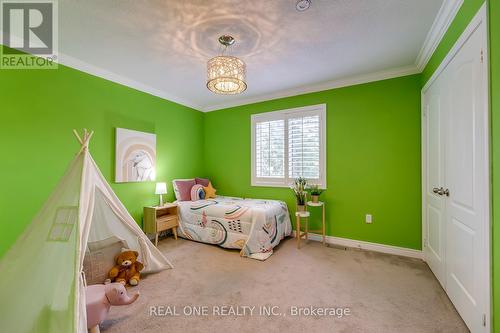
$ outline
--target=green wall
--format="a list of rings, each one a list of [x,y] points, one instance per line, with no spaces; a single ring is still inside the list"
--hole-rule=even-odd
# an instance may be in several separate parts
[[[154,194],[155,182],[114,184],[114,128],[119,127],[157,133],[157,180],[170,182],[173,177],[191,177],[200,175],[203,169],[202,157],[203,123],[203,114],[197,111],[60,65],[59,70],[0,70],[0,138],[3,160],[0,164],[2,183],[0,202],[0,258],[29,223],[58,182],[64,171],[77,152],[79,146],[70,129],[90,128],[95,131],[90,147],[93,156],[105,176],[129,211],[141,225],[142,206],[156,203],[158,199]],[[173,198],[172,189],[169,183],[169,199]]]
[[[405,77],[258,103],[207,113],[205,117],[205,165],[207,173],[212,179],[220,194],[285,200],[291,209],[295,205],[291,190],[287,188],[251,187],[251,165],[250,118],[251,114],[323,103],[327,103],[327,191],[321,196],[327,206],[327,234],[335,236],[417,249],[421,248],[420,104],[420,75]],[[373,224],[364,223],[366,213],[373,214]],[[312,219],[319,222],[317,214]]]

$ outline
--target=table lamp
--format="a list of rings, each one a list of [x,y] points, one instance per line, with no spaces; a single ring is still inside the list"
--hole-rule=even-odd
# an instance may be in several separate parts
[[[160,195],[160,206],[163,206],[163,201],[162,196],[163,194],[167,194],[167,187],[165,182],[158,182],[157,184],[156,182],[156,187],[155,194]]]

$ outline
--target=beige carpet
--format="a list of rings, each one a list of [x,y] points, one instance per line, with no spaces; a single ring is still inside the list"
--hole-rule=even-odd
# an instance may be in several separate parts
[[[142,293],[133,305],[112,308],[108,320],[100,327],[103,332],[274,332],[282,331],[301,332],[467,332],[466,327],[428,267],[422,261],[352,249],[348,250],[322,246],[319,242],[310,242],[299,250],[295,246],[295,239],[287,239],[276,249],[274,255],[264,262],[239,257],[238,252],[185,240],[169,238],[160,242],[159,247],[175,265],[174,269],[144,277],[137,289]],[[349,308],[350,314],[340,318],[331,315],[321,316],[294,316],[292,312],[294,306],[340,308],[345,314]],[[264,306],[274,308],[276,316],[259,315],[259,309]],[[222,314],[224,304],[243,316],[234,315],[227,307],[228,316],[214,315],[213,310]],[[193,311],[194,307],[207,313],[195,316],[187,316],[182,313]],[[255,307],[251,316],[249,307],[244,311],[242,306]],[[174,305],[178,316],[171,315],[168,310],[173,311]],[[156,311],[159,315],[151,316],[150,311]]]

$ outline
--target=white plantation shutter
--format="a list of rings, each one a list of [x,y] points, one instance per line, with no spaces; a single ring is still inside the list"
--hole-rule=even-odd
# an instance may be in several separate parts
[[[288,186],[292,184],[294,179],[298,177],[304,177],[311,183],[317,184],[326,189],[326,106],[322,104],[313,106],[252,115],[252,186]]]
[[[313,115],[315,116],[295,117],[288,120],[288,157],[289,177],[293,178],[302,177],[312,180],[320,180],[320,115]]]
[[[256,124],[255,134],[256,156],[256,171],[257,177],[268,178],[285,178],[285,144],[284,136],[285,120],[275,120],[271,121],[260,122]]]

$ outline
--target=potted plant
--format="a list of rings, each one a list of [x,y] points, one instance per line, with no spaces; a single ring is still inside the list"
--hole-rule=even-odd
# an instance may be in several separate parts
[[[307,198],[307,194],[306,190],[307,182],[305,178],[301,177],[294,179],[294,185],[291,187],[294,192],[296,198],[297,204],[297,210],[300,211],[305,211],[305,207]]]
[[[324,190],[319,188],[319,185],[315,184],[309,186],[308,191],[310,193],[311,197],[311,201],[314,203],[318,203],[319,201],[319,197],[323,192]]]

